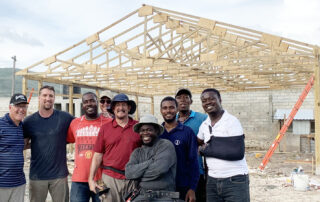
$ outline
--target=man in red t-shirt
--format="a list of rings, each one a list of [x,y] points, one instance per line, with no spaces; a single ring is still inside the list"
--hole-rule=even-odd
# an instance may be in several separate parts
[[[75,143],[75,165],[72,177],[72,182],[70,196],[70,202],[89,202],[91,197],[92,202],[100,202],[98,195],[95,193],[90,191],[88,181],[89,174],[90,170],[90,166],[94,152],[93,147],[95,143],[100,129],[102,125],[107,123],[111,121],[111,118],[107,118],[103,116],[99,116],[98,111],[98,100],[96,94],[89,92],[82,95],[82,107],[84,111],[84,115],[79,118],[74,119],[69,126],[67,138],[67,142],[71,143]],[[95,180],[101,179],[101,169],[96,173]]]
[[[134,181],[126,179],[124,174],[125,166],[129,160],[131,154],[134,149],[141,146],[141,140],[139,134],[133,131],[133,126],[138,122],[129,117],[129,114],[133,114],[136,109],[136,105],[134,101],[130,100],[126,94],[117,94],[112,100],[109,111],[115,115],[112,121],[102,126],[99,132],[99,134],[93,150],[95,152],[92,160],[88,182],[89,182],[90,190],[94,192],[96,187],[100,188],[93,179],[102,162],[103,172],[102,177],[104,184],[110,188],[104,201],[109,202],[122,202],[124,194],[128,193],[134,189],[135,185]]]

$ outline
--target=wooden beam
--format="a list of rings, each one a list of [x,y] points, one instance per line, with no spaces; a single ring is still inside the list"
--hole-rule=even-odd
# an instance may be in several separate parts
[[[73,85],[69,85],[69,113],[72,115],[74,115],[73,106]]]
[[[154,115],[154,96],[152,96],[151,99],[151,114]]]
[[[22,94],[26,95],[27,97],[26,92],[27,94],[27,78],[26,80],[25,76],[23,76],[22,81]]]
[[[136,106],[135,116],[135,120],[139,120],[139,107],[138,109],[139,103],[139,98],[136,94],[135,98]]]
[[[40,109],[40,105],[39,96],[40,96],[39,92],[43,85],[43,84],[42,80],[38,80],[38,90],[37,88],[38,96],[38,111]]]

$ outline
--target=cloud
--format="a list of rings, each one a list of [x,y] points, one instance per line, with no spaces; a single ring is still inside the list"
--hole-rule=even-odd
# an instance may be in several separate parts
[[[0,30],[0,40],[2,41],[6,40],[10,40],[17,43],[26,44],[32,46],[43,46],[43,43],[29,34],[25,32],[21,33],[18,32],[14,29],[4,29]]]
[[[37,62],[75,44],[96,32],[104,28],[137,9],[144,3],[158,7],[192,15],[211,19],[235,25],[286,37],[313,44],[320,44],[320,20],[320,1],[316,0],[285,0],[279,1],[275,0],[267,1],[243,0],[186,0],[182,1],[162,0],[123,0],[119,1],[103,0],[27,0],[0,0],[0,67],[12,65],[12,61],[11,56],[17,55],[18,61],[18,65],[25,67]],[[119,32],[120,28],[115,31]]]

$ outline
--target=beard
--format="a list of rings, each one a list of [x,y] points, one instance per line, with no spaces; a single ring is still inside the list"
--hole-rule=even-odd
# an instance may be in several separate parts
[[[164,117],[164,121],[167,123],[171,123],[175,121],[176,119],[175,115],[174,117],[170,119],[165,119]]]

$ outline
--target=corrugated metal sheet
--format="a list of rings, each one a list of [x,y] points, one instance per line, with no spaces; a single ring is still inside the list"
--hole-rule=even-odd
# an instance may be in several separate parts
[[[314,114],[313,109],[299,109],[297,113],[294,118],[294,120],[314,120]],[[274,117],[274,119],[280,120],[278,119],[284,119],[284,115],[287,118],[289,115],[291,111],[291,109],[277,109],[275,114]]]

